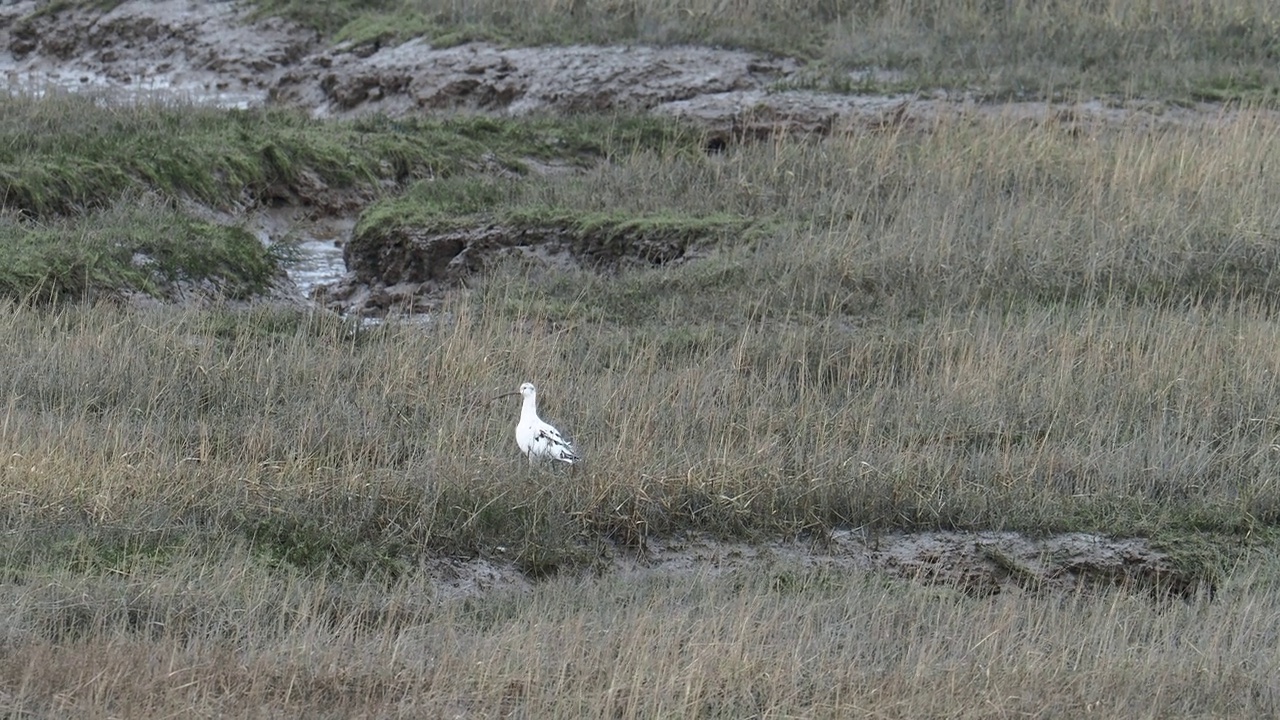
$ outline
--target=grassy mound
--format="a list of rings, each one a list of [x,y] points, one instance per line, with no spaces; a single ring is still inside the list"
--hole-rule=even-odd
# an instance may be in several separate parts
[[[496,168],[520,174],[531,160],[583,165],[640,148],[696,147],[697,134],[657,119],[595,117],[564,121],[469,118],[393,121],[382,117],[350,122],[317,122],[298,112],[278,110],[235,111],[183,106],[141,105],[107,108],[87,97],[55,96],[43,99],[12,97],[0,110],[0,238],[7,243],[9,266],[0,271],[0,295],[12,298],[84,297],[127,290],[157,295],[177,281],[208,286],[236,298],[260,293],[278,272],[287,247],[269,253],[241,228],[218,226],[190,213],[189,202],[220,209],[284,202],[321,206],[345,203],[344,193],[367,196],[424,177],[444,178]]]

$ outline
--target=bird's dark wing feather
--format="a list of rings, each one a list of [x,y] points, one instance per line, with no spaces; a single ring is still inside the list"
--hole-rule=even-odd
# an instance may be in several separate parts
[[[559,459],[567,461],[573,461],[581,459],[580,455],[575,445],[569,440],[564,437],[557,431],[553,430],[544,429],[538,432],[537,440],[545,441]]]

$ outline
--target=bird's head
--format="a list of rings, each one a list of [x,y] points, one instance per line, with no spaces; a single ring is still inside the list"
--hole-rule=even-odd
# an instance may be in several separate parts
[[[500,399],[516,395],[520,395],[526,398],[535,397],[536,395],[536,390],[535,385],[529,382],[526,382],[522,384],[517,392],[511,392],[502,394],[492,398],[490,402]]]

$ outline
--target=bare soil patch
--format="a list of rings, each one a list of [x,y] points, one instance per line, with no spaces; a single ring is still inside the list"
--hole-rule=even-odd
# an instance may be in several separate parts
[[[1216,121],[1222,108],[1209,104],[1174,109],[1157,103],[1126,102],[1059,105],[1041,102],[980,103],[967,93],[941,92],[894,96],[826,93],[786,88],[804,84],[802,62],[750,52],[699,47],[597,46],[506,48],[483,42],[438,49],[416,39],[397,46],[326,45],[315,33],[278,18],[252,20],[248,9],[231,2],[204,3],[180,0],[153,3],[130,0],[105,13],[87,7],[36,15],[39,2],[21,2],[0,8],[0,67],[11,89],[42,90],[48,86],[242,106],[269,102],[303,107],[318,116],[465,111],[512,114],[626,110],[675,115],[699,122],[714,132],[753,136],[784,132],[829,132],[902,123],[926,123],[948,113],[987,112],[1076,124],[1129,122],[1144,123]]]
[[[339,281],[317,291],[317,300],[340,313],[364,316],[407,315],[430,312],[445,291],[465,285],[468,279],[482,275],[488,267],[509,258],[518,259],[527,265],[557,270],[583,269],[612,274],[631,268],[676,265],[698,257],[700,244],[691,234],[679,232],[651,232],[634,228],[620,228],[613,231],[589,231],[557,224],[516,226],[499,222],[446,230],[419,228],[396,228],[387,235],[368,234],[351,238],[342,248],[347,273]]]
[[[801,575],[830,574],[834,576],[875,574],[954,590],[975,596],[1033,592],[1059,593],[1094,592],[1118,586],[1141,590],[1156,598],[1189,597],[1199,592],[1213,592],[1211,584],[1182,570],[1171,557],[1140,538],[1113,538],[1087,533],[1069,533],[1037,538],[1014,532],[969,532],[939,531],[872,534],[861,531],[839,530],[820,538],[731,543],[700,534],[648,539],[642,549],[612,548],[602,568],[621,577],[720,575],[765,568],[777,575],[780,582],[799,580]],[[441,597],[468,597],[495,590],[529,591],[534,581],[511,564],[482,559],[440,559],[431,573]]]

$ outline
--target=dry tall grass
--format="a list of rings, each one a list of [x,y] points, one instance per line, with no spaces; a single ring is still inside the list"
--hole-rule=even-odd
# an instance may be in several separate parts
[[[1077,135],[1052,125],[977,117],[931,129],[741,148],[719,157],[644,152],[584,178],[549,178],[511,189],[508,206],[738,214],[760,220],[754,233],[692,262],[607,279],[505,268],[452,300],[427,328],[395,324],[365,329],[314,313],[8,307],[0,317],[0,359],[7,390],[0,420],[4,530],[0,538],[0,584],[8,604],[0,703],[16,712],[70,716],[291,713],[433,716],[976,716],[1008,714],[1166,716],[1270,715],[1277,709],[1275,563],[1256,558],[1220,577],[1218,594],[1164,605],[1125,595],[980,600],[862,577],[803,576],[775,567],[731,578],[582,581],[576,574],[616,542],[689,529],[750,536],[839,526],[1070,529],[1153,534],[1168,544],[1207,529],[1229,542],[1273,534],[1280,515],[1275,239],[1280,236],[1280,198],[1267,177],[1277,158],[1275,118],[1245,114],[1204,126]],[[421,560],[435,552],[508,558],[536,577],[563,572],[528,595],[452,601],[434,597]],[[526,467],[511,438],[517,407],[486,402],[527,379],[539,383],[544,414],[575,434],[589,457],[576,475]]]
[[[7,649],[0,663],[0,708],[11,714],[47,717],[271,716],[346,717],[815,717],[988,718],[1031,714],[1041,717],[1268,717],[1280,706],[1276,564],[1273,558],[1238,574],[1218,598],[1159,605],[1122,592],[1054,598],[1014,595],[978,599],[944,589],[883,582],[873,577],[802,574],[775,565],[733,576],[546,581],[528,595],[499,593],[469,602],[438,600],[420,580],[373,586],[265,570],[252,555],[232,553],[216,562],[178,563],[158,572],[144,563],[122,567],[114,577],[59,573],[32,584],[6,585],[9,609],[3,628]]]

